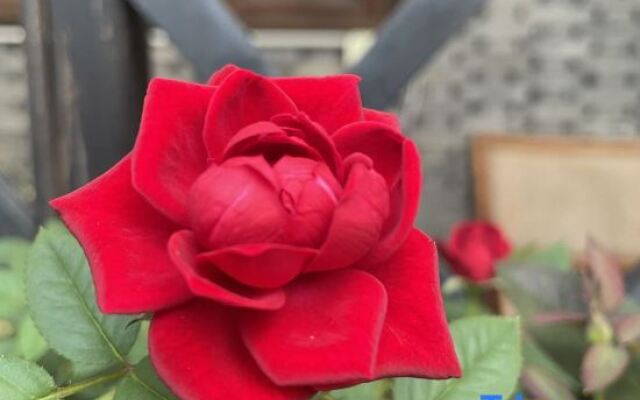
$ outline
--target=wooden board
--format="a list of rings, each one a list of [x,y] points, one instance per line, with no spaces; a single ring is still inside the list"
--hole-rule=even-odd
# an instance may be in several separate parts
[[[608,139],[526,136],[509,135],[477,135],[472,140],[472,148],[476,211],[479,217],[493,221],[502,226],[518,246],[530,243],[549,244],[559,241],[565,241],[577,255],[582,253],[587,235],[591,235],[606,245],[627,262],[640,259],[640,139]]]
[[[377,26],[399,0],[226,0],[226,2],[249,27],[256,28],[295,28],[299,29],[312,28],[338,29],[372,27]]]
[[[298,29],[311,28],[338,29],[361,28],[376,27],[400,0],[225,0],[231,9],[251,28],[294,28]],[[0,0],[0,23],[19,23],[20,0]]]
[[[0,0],[0,24],[11,23],[16,23],[19,21],[20,9],[20,5],[19,0]]]

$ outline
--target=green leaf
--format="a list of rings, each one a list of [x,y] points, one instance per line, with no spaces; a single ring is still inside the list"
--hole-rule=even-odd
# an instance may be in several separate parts
[[[89,268],[83,252],[77,241],[67,232],[61,228],[56,227],[48,229],[42,229],[38,235],[29,256],[27,272],[27,294],[32,318],[40,332],[52,348],[74,363],[76,367],[81,366],[83,375],[94,374],[118,364],[124,364],[126,355],[131,348],[137,336],[139,325],[130,323],[137,318],[132,316],[105,315],[100,312],[95,302],[95,295]]]
[[[19,355],[26,360],[35,361],[39,360],[43,356],[45,355],[48,350],[48,345],[37,329],[32,319],[28,315],[23,318],[22,324],[19,327],[17,337],[17,350]]]
[[[128,400],[132,399],[141,400],[174,400],[176,398],[164,384],[157,375],[153,366],[148,358],[146,358],[135,366],[134,370],[122,381],[117,390],[114,400]]]
[[[511,319],[492,317],[475,317],[457,321],[451,324],[451,331],[456,345],[456,349],[463,368],[463,377],[459,379],[439,380],[423,380],[407,378],[396,379],[394,387],[394,400],[447,400],[478,399],[481,394],[500,394],[508,397],[515,389],[522,363],[520,339],[520,329],[518,319]]]
[[[532,339],[525,339],[523,345],[523,358],[526,365],[539,368],[549,372],[561,383],[572,389],[578,389],[580,385],[578,381],[561,366],[543,349]]]
[[[144,320],[136,323],[140,325],[138,336],[135,342],[128,355],[128,359],[130,363],[134,364],[138,363],[148,356],[148,338],[150,323],[149,321]]]
[[[552,324],[554,325],[531,326],[527,328],[528,333],[532,335],[538,345],[559,365],[573,377],[578,378],[580,374],[581,362],[588,345],[586,339],[584,327],[571,324]]]
[[[550,267],[559,271],[570,271],[572,264],[572,258],[570,249],[562,242],[558,242],[549,246],[542,248],[532,245],[526,246],[515,251],[511,257],[505,262],[509,264],[534,264],[546,267]]]
[[[362,384],[345,389],[332,391],[330,394],[331,398],[337,400],[382,400],[386,398],[385,396],[391,387],[391,382],[388,380],[380,380],[374,382]]]
[[[587,312],[587,307],[582,294],[582,283],[579,276],[575,271],[563,272],[532,264],[514,264],[501,267],[497,272],[500,279],[498,283],[500,287],[515,305],[522,315],[529,317],[541,312],[562,311],[579,314]]]
[[[45,396],[52,392],[55,388],[53,380],[44,369],[34,364],[24,360],[0,357],[0,399],[5,400],[34,400]]]
[[[526,366],[522,372],[522,382],[527,391],[536,396],[534,398],[560,400],[575,400],[575,397],[571,391],[565,385],[561,383],[553,373],[544,369],[534,366]]]

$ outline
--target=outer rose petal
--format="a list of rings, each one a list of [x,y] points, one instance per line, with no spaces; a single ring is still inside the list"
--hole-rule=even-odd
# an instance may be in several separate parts
[[[247,285],[267,289],[278,288],[290,282],[298,276],[304,268],[317,254],[318,250],[273,243],[240,245],[200,254],[197,259],[201,262],[207,262],[214,265],[226,274],[240,282]]]
[[[343,268],[352,265],[366,255],[378,241],[389,212],[389,199],[387,186],[382,176],[372,169],[368,158],[356,153],[350,160],[346,160],[347,165],[352,164],[348,179],[344,189],[342,197],[336,207],[326,240],[321,249],[318,258],[309,266],[308,271],[320,271]]]
[[[52,201],[51,205],[60,213],[63,220],[81,243],[88,258],[96,288],[98,304],[104,313],[134,313],[154,311],[180,303],[190,298],[191,294],[182,277],[171,261],[166,251],[166,245],[170,235],[176,229],[175,225],[150,206],[131,186],[131,159],[127,156],[107,172],[82,188]]]
[[[235,315],[234,310],[205,301],[195,301],[186,305],[156,314],[152,320],[149,337],[149,345],[151,358],[160,376],[181,399],[188,400],[306,400],[313,396],[315,390],[304,387],[279,387],[270,381],[260,370],[244,346],[235,325]]]
[[[384,124],[397,131],[401,131],[401,124],[396,115],[395,114],[377,110],[364,108],[363,111],[364,119],[367,121],[371,121],[380,122]]]
[[[271,80],[276,84],[293,100],[300,110],[304,112],[321,125],[331,134],[344,125],[363,120],[361,96],[358,85],[361,78],[354,75],[337,75],[328,77],[278,78]]]
[[[240,326],[243,339],[264,373],[279,385],[325,385],[371,378],[387,303],[386,293],[380,282],[366,272],[355,270],[344,270],[326,274],[309,276],[294,283],[287,289],[287,302],[281,310],[269,313],[252,312],[245,314]]]
[[[374,169],[384,177],[389,188],[395,187],[394,186],[402,176],[403,144],[407,139],[400,133],[393,130],[383,123],[367,121],[351,124],[344,127],[335,133],[333,137],[337,148],[340,154],[345,157],[357,152],[367,155],[373,162]]]
[[[403,145],[402,179],[395,186],[390,189],[391,201],[390,215],[384,228],[381,240],[374,250],[367,258],[366,262],[370,264],[381,262],[389,258],[405,241],[412,230],[419,209],[420,195],[422,182],[420,154],[417,148],[413,142],[406,140]]]
[[[413,226],[418,210],[421,184],[420,161],[418,150],[413,143],[399,132],[392,129],[384,123],[367,121],[368,122],[356,123],[344,127],[333,136],[340,153],[344,158],[356,152],[363,153],[372,159],[375,170],[384,176],[390,191],[391,198],[390,215],[384,228],[380,243],[369,257],[367,263],[372,263],[384,261],[403,243]]]
[[[229,282],[210,265],[199,265],[196,256],[196,244],[194,236],[190,231],[180,231],[171,236],[168,246],[168,251],[171,258],[183,275],[192,292],[197,296],[213,300],[230,306],[268,310],[274,310],[282,307],[285,300],[284,294],[281,290],[273,291],[263,291],[245,287]]]
[[[384,285],[388,294],[388,309],[380,343],[375,374],[377,378],[391,376],[411,376],[423,378],[439,378],[460,377],[461,371],[446,321],[439,283],[436,248],[434,242],[421,232],[414,229],[402,247],[386,263],[381,264],[370,270]]]
[[[297,110],[295,105],[287,95],[275,85],[265,78],[246,70],[239,70],[230,74],[219,86],[212,99],[207,112],[204,133],[204,140],[208,153],[215,161],[219,162],[230,139],[242,128],[259,121],[269,121],[274,115],[286,113],[295,114]]]
[[[205,170],[207,165],[207,157],[202,138],[204,119],[209,101],[214,91],[214,87],[163,79],[154,79],[150,83],[146,99],[138,138],[133,156],[133,181],[136,188],[153,206],[177,223],[187,225],[186,203],[188,190],[199,174]]]

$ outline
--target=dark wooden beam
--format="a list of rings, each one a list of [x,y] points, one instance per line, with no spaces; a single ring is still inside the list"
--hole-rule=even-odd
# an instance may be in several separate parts
[[[30,102],[37,196],[37,216],[39,221],[50,213],[46,202],[51,198],[66,192],[105,171],[131,149],[137,131],[147,79],[145,28],[137,15],[125,0],[24,0],[24,22],[27,33],[27,53],[29,76]]]
[[[27,57],[28,85],[29,89],[29,106],[34,168],[34,175],[36,192],[35,215],[36,221],[41,222],[51,213],[47,201],[51,198],[70,188],[68,177],[64,167],[64,141],[57,127],[54,62],[50,2],[37,0],[23,0],[23,21],[26,32],[25,48]]]
[[[0,24],[14,24],[19,22],[20,8],[20,0],[0,0]]]
[[[221,3],[217,0],[189,0],[188,3],[178,5],[175,0],[129,0],[134,7],[152,24],[165,30],[184,56],[191,62],[199,80],[204,81],[216,70],[228,63],[232,63],[261,72],[269,72],[267,67],[258,51],[251,43],[249,37],[240,21]]]
[[[63,127],[83,140],[85,145],[89,176],[94,177],[108,169],[131,150],[137,133],[147,81],[147,49],[145,27],[142,21],[125,0],[52,0],[52,5],[58,90],[58,98],[62,108],[59,112]]]
[[[302,29],[341,29],[370,28],[378,25],[400,0],[308,0],[304,1],[296,0],[225,0],[232,10],[249,26],[253,28],[276,28],[281,29],[285,28]]]
[[[362,92],[365,104],[370,107],[385,108],[394,104],[402,90],[414,74],[431,59],[436,52],[474,15],[482,9],[487,0],[405,0],[385,23],[381,29],[375,45],[359,64],[353,68],[353,72],[363,77]]]

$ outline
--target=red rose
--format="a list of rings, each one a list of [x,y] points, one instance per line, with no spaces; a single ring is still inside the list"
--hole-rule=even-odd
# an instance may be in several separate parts
[[[356,76],[343,75],[320,78],[266,78],[230,65],[215,74],[206,86],[156,78],[149,86],[138,139],[133,152],[102,176],[82,188],[51,203],[84,247],[92,269],[99,305],[107,313],[155,312],[150,329],[150,355],[160,375],[181,398],[198,400],[233,399],[308,399],[318,388],[330,389],[383,377],[400,375],[436,378],[459,376],[460,370],[444,316],[438,281],[436,254],[432,240],[413,227],[418,205],[421,177],[416,146],[399,132],[399,124],[393,115],[362,108]]]
[[[441,252],[455,273],[475,282],[481,282],[493,278],[495,274],[496,263],[510,254],[511,246],[508,240],[499,228],[487,222],[479,221],[469,221],[458,224],[454,227],[448,241],[441,248]]]

